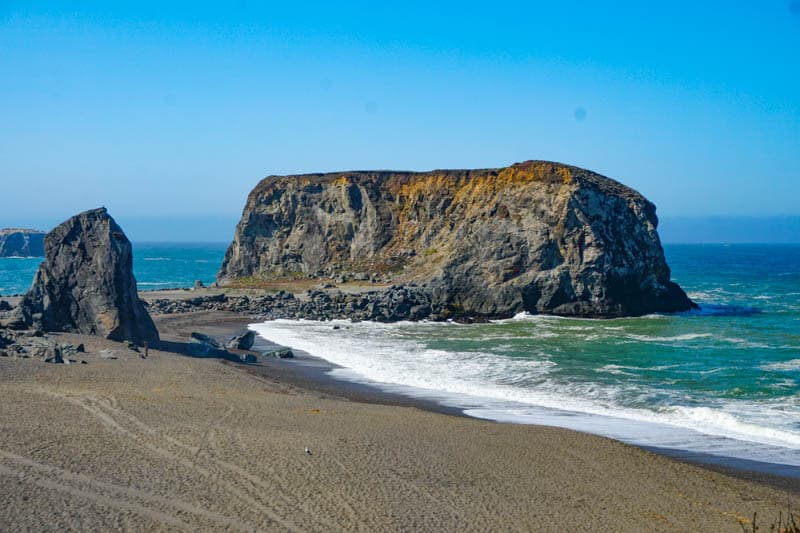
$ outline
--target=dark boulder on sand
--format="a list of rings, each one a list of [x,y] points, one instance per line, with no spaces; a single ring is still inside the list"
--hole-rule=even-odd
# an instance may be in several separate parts
[[[244,333],[233,337],[226,343],[226,347],[230,349],[245,350],[250,350],[254,344],[255,338],[255,331],[248,331]]]
[[[257,362],[257,357],[253,354],[244,353],[244,354],[230,352],[215,339],[208,335],[198,332],[192,332],[191,337],[198,342],[196,345],[197,349],[192,353],[196,356],[211,357],[217,357],[241,363],[251,364]],[[248,335],[244,335],[235,337],[226,344],[227,348],[246,350],[250,348],[240,348],[237,346],[231,346],[234,340],[238,339],[240,340],[245,339]]]
[[[158,332],[143,303],[139,300],[132,265],[132,245],[120,227],[103,207],[78,214],[52,230],[45,238],[45,259],[37,271],[32,287],[20,303],[19,312],[23,321],[30,325],[40,325],[45,331],[64,331],[101,336],[115,341],[129,341],[139,345],[159,342]]]

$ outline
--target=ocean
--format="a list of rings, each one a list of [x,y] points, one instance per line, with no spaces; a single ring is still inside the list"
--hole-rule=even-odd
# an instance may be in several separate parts
[[[507,422],[548,424],[609,436],[637,445],[800,468],[800,245],[665,245],[665,251],[675,279],[702,308],[697,312],[608,320],[573,319],[523,314],[487,324],[317,322],[282,320],[252,326],[266,339],[301,350],[334,363],[333,377],[369,384],[388,391],[427,399],[463,409],[470,416]],[[191,286],[197,278],[211,284],[225,252],[225,244],[145,244],[134,245],[134,270],[141,289]],[[40,259],[0,259],[0,295],[25,291]]]
[[[192,287],[196,279],[207,285],[214,282],[227,247],[229,243],[134,243],[134,273],[140,290],[151,290],[167,288],[183,288]],[[26,292],[30,286],[34,275],[43,258],[0,258],[0,295],[14,295]]]
[[[300,349],[338,365],[332,375],[463,409],[467,415],[500,421],[554,425],[612,437],[632,444],[709,459],[720,457],[763,463],[759,469],[770,471],[769,465],[792,466],[771,471],[800,473],[800,404],[800,245],[669,245],[664,247],[674,278],[703,309],[689,313],[608,320],[573,319],[523,314],[489,324],[421,323],[384,324],[339,322],[335,331],[330,323],[282,320],[253,326],[261,335],[273,341]]]

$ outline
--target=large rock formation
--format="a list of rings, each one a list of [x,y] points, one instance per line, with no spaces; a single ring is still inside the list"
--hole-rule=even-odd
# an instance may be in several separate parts
[[[104,208],[84,212],[71,218],[54,229],[45,237],[45,259],[36,274],[31,288],[19,305],[23,320],[29,324],[39,323],[47,331],[66,331],[97,335],[119,341],[130,341],[138,344],[159,342],[158,333],[147,311],[138,297],[136,283],[132,269],[132,246],[122,230]]]
[[[608,317],[689,310],[693,305],[679,286],[672,282],[658,235],[655,206],[633,189],[587,170],[551,162],[531,161],[499,169],[430,171],[425,173],[377,171],[266,177],[252,190],[218,276],[220,282],[249,277],[275,278],[312,275],[318,277],[353,276],[359,279],[378,276],[396,283],[414,282],[428,290],[434,307],[445,307],[456,315],[503,317],[522,311],[589,317]]]
[[[4,229],[0,229],[0,257],[40,257],[44,255],[44,249],[43,244],[45,233],[41,231],[30,229],[8,228]]]

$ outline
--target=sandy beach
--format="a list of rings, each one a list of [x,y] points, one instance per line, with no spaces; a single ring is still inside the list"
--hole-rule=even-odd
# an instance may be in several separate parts
[[[768,526],[798,493],[790,480],[782,487],[734,477],[677,461],[604,438],[553,428],[493,423],[428,411],[417,406],[364,402],[288,379],[279,362],[256,368],[151,349],[147,359],[120,344],[92,337],[60,334],[62,342],[85,342],[87,353],[78,358],[89,364],[49,365],[33,359],[0,358],[0,422],[1,530],[276,530],[309,531],[356,530],[493,530],[740,531],[757,512],[759,526]],[[179,349],[186,330],[194,327],[220,336],[246,324],[247,318],[221,313],[162,316],[156,321],[167,346]]]
[[[800,2],[415,2],[371,4],[360,2],[0,2],[0,176],[0,532],[507,532],[800,532]]]

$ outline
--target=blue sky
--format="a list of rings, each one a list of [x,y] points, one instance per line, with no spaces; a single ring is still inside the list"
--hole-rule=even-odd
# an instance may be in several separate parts
[[[800,0],[749,2],[455,2],[351,3],[171,2],[30,2],[0,1],[0,174],[3,197],[0,226],[54,223],[84,209],[105,204],[120,221],[153,218],[152,234],[169,218],[235,220],[251,187],[267,174],[378,168],[411,169],[502,166],[525,159],[548,159],[584,166],[635,187],[656,203],[661,217],[800,216]]]

